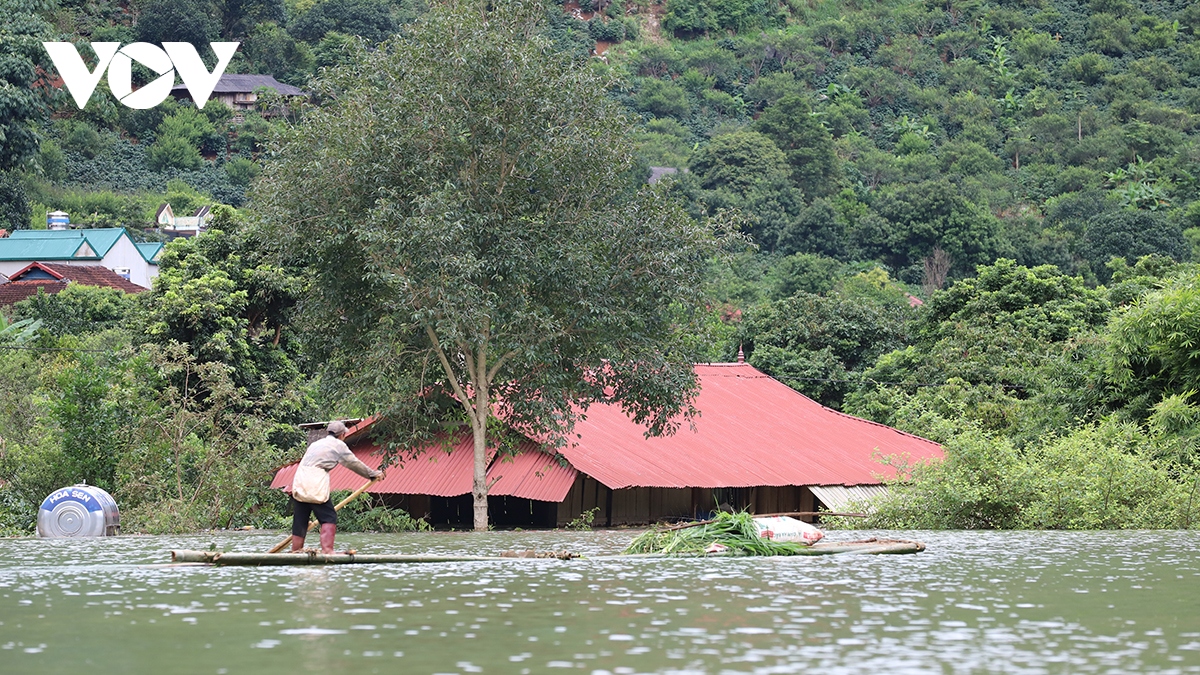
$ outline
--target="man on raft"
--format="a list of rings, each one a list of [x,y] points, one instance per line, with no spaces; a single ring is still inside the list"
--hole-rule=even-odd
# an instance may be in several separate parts
[[[383,477],[383,472],[372,469],[359,460],[342,440],[346,434],[347,428],[341,421],[333,421],[327,427],[327,435],[309,445],[293,477],[291,501],[294,512],[292,535],[292,553],[303,549],[311,514],[315,514],[320,525],[319,532],[321,552],[328,555],[334,552],[337,516],[330,494],[329,472],[339,464],[370,480]]]

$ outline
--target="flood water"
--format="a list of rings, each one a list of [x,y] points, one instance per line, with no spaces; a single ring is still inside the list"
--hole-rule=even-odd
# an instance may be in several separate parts
[[[872,534],[923,540],[929,549],[918,555],[739,559],[510,560],[491,562],[324,567],[226,568],[163,565],[172,547],[264,552],[282,533],[223,533],[177,537],[126,537],[85,540],[0,539],[0,674],[91,672],[105,675],[179,673],[541,673],[568,670],[596,673],[1200,673],[1200,535],[1191,532],[1003,533],[958,532]],[[341,535],[337,541],[366,553],[496,554],[509,548],[566,549],[589,555],[618,553],[637,532],[519,532]],[[862,538],[863,532],[830,532],[830,540]]]

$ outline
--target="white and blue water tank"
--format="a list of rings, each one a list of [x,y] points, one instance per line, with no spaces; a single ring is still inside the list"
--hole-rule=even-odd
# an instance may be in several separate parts
[[[59,211],[47,212],[47,227],[52,230],[57,229],[66,229],[70,226],[69,215],[65,212]]]
[[[97,537],[119,535],[120,519],[117,504],[111,495],[103,489],[81,483],[58,490],[45,498],[39,509],[37,520],[37,535],[42,538]]]

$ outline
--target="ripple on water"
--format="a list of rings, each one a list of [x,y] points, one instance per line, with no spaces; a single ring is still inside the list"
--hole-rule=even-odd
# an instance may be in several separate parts
[[[62,672],[76,666],[135,673],[180,672],[293,673],[292,661],[271,654],[288,649],[298,662],[354,671],[377,659],[390,659],[406,672],[535,672],[566,667],[594,672],[708,672],[1079,673],[1125,672],[1200,673],[1200,562],[1195,554],[1200,537],[1190,532],[1009,533],[870,533],[924,539],[929,551],[916,556],[834,556],[829,558],[521,560],[424,565],[321,568],[216,568],[162,566],[171,548],[260,551],[277,542],[280,533],[227,533],[174,537],[126,537],[92,540],[0,540],[0,647],[5,674]],[[595,556],[619,551],[636,532],[432,533],[338,537],[360,550],[384,553],[489,554],[511,548],[568,549]],[[830,539],[855,539],[862,533],[832,532]]]

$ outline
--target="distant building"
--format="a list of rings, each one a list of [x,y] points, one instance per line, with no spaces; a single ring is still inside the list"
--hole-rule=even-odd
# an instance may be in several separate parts
[[[48,295],[57,294],[72,284],[114,288],[130,294],[147,290],[107,268],[97,265],[78,265],[33,263],[13,274],[6,283],[0,284],[0,306],[9,306],[35,295],[40,291]]]
[[[73,230],[16,230],[8,237],[0,240],[0,273],[10,277],[34,263],[49,263],[54,265],[101,266],[110,270],[143,288],[150,288],[154,277],[158,275],[158,259],[163,248],[163,243],[135,243],[124,228],[97,228]]]
[[[273,76],[258,74],[226,74],[222,75],[212,93],[210,99],[223,103],[236,111],[241,111],[254,109],[258,101],[257,91],[262,88],[270,89],[286,97],[303,97],[308,95],[297,87],[278,82]],[[192,100],[186,85],[181,84],[174,86],[171,92],[174,97],[181,100]]]
[[[842,511],[855,501],[884,493],[883,478],[895,476],[895,468],[877,462],[876,454],[902,456],[915,463],[944,456],[938,444],[878,423],[847,415],[825,407],[745,363],[696,364],[700,392],[695,403],[701,414],[690,428],[686,423],[672,436],[646,439],[645,428],[632,422],[618,405],[592,404],[565,447],[550,452],[531,440],[521,441],[514,456],[491,456],[487,473],[490,518],[495,526],[560,527],[590,512],[598,526],[637,525],[659,521],[702,517],[719,508],[745,509],[755,513]],[[385,478],[368,491],[436,525],[468,526],[472,523],[473,442],[470,433],[428,446],[421,454],[387,470]],[[380,466],[380,446],[370,436],[373,418],[350,424],[346,443],[370,467]],[[330,474],[334,490],[355,489],[364,481],[340,466]],[[288,488],[295,469],[293,464],[279,469],[271,487]]]
[[[169,203],[164,203],[159,206],[155,218],[159,231],[172,237],[194,237],[203,232],[212,218],[211,208],[207,206],[201,207],[191,216],[176,216]]]
[[[672,167],[652,166],[650,169],[650,174],[647,180],[648,183],[652,184],[656,184],[665,177],[676,174],[680,171],[676,168]]]

